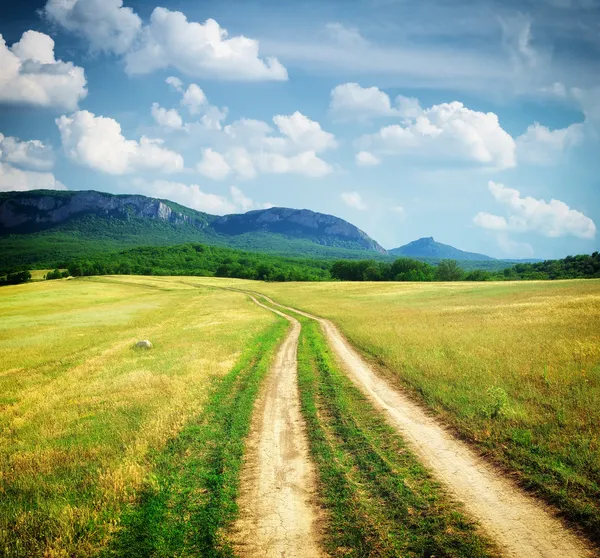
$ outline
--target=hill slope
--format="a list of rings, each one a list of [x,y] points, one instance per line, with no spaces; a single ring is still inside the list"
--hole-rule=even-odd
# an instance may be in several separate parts
[[[483,261],[496,260],[494,258],[481,254],[462,251],[452,246],[437,242],[431,237],[419,239],[397,248],[388,251],[389,254],[396,256],[403,256],[415,258],[454,259],[454,260]]]
[[[326,258],[380,256],[387,254],[380,245],[355,226],[339,218],[310,211],[279,208],[254,211],[241,215],[216,216],[190,209],[170,201],[138,195],[116,195],[92,191],[40,191],[0,193],[0,249],[3,255],[2,267],[48,263],[99,252],[143,245],[172,245],[187,242],[203,242],[208,244],[275,253],[288,256],[298,255]]]

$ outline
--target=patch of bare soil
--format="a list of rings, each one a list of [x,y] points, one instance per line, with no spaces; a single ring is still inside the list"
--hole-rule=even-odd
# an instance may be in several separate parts
[[[251,433],[248,440],[246,461],[241,475],[240,518],[234,526],[232,538],[236,551],[240,556],[283,557],[311,558],[325,556],[319,547],[319,512],[314,503],[316,481],[301,413],[297,379],[297,348],[301,327],[298,321],[263,305],[253,298],[254,302],[285,317],[292,323],[292,328],[279,350],[272,368],[268,374],[263,392],[256,403]]]

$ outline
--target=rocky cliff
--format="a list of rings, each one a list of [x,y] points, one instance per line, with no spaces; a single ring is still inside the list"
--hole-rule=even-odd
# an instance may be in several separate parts
[[[200,228],[206,227],[209,220],[206,215],[199,212],[195,216],[175,210],[165,201],[138,195],[114,195],[93,191],[63,192],[41,191],[2,194],[0,198],[0,230],[5,233],[31,232],[48,228],[87,214],[124,219],[135,217],[165,221],[175,224],[192,224]]]
[[[307,210],[275,208],[219,217],[193,210],[169,201],[138,195],[116,195],[92,191],[39,191],[0,193],[0,235],[61,231],[77,231],[80,237],[109,237],[113,240],[138,237],[139,244],[172,244],[192,241],[269,251],[273,250],[302,255],[315,252],[306,248],[306,242],[322,246],[386,254],[385,250],[365,233],[350,223],[336,217]],[[153,228],[149,237],[148,227]]]
[[[229,215],[219,218],[212,223],[212,227],[219,233],[229,235],[236,235],[257,232],[265,232],[278,234],[294,238],[306,239],[323,245],[340,246],[348,245],[352,247],[385,254],[386,250],[360,229],[348,222],[336,217],[307,210],[301,210],[285,208],[269,208],[271,209],[251,211],[244,214]]]

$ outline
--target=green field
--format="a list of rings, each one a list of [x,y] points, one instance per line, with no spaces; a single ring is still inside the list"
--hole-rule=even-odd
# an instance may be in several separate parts
[[[129,278],[125,281],[96,279],[51,281],[0,289],[0,553],[9,556],[88,556],[105,546],[119,526],[125,509],[156,488],[176,447],[189,443],[189,429],[203,423],[203,416],[219,407],[218,382],[234,382],[238,375],[264,373],[269,362],[258,364],[254,356],[257,351],[268,355],[283,332],[280,322],[248,301],[244,295],[220,290],[187,287],[180,284],[146,284],[143,278]],[[195,471],[206,470],[214,455],[198,454]],[[147,352],[133,349],[136,340],[149,338],[155,347]],[[232,501],[232,494],[222,495],[216,486],[209,494],[219,501]],[[243,436],[244,416],[240,417],[242,432],[216,438],[229,441]],[[228,460],[234,480],[239,455]],[[216,437],[216,432],[203,434],[204,438]],[[192,485],[187,488],[201,490],[202,486]],[[201,484],[201,474],[193,476]]]
[[[600,541],[600,293],[600,280],[514,283],[386,283],[285,284],[239,283],[273,297],[276,301],[332,319],[346,335],[383,373],[438,415],[463,438],[471,442],[523,484],[557,506],[564,515],[585,529],[592,538]]]
[[[39,282],[0,288],[0,548],[6,556],[230,556],[227,531],[235,517],[238,483],[254,401],[278,345],[287,330],[287,322],[254,305],[246,296],[229,288],[260,291],[277,301],[331,319],[379,370],[516,479],[559,508],[564,515],[598,541],[600,509],[600,280],[514,283],[267,283],[217,278],[113,276]],[[403,442],[344,375],[315,323],[304,319],[298,355],[300,397],[313,460],[319,475],[318,505],[327,512],[322,544],[332,556],[496,556],[493,546],[435,482]],[[151,352],[134,348],[135,341],[148,338],[155,344]]]

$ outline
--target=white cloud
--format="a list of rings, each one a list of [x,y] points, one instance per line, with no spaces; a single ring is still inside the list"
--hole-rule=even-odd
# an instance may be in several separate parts
[[[503,40],[504,46],[509,54],[515,69],[519,72],[530,71],[541,63],[541,54],[532,45],[531,19],[527,16],[519,13],[516,16],[508,18],[499,18],[503,34]]]
[[[337,142],[332,134],[323,130],[318,122],[313,121],[298,111],[290,115],[276,115],[273,120],[280,134],[265,122],[251,119],[241,119],[216,130],[206,138],[206,125],[200,130],[193,126],[190,127],[190,134],[203,132],[205,141],[210,141],[210,150],[206,150],[198,167],[199,171],[216,179],[224,178],[227,166],[241,179],[253,179],[260,173],[275,174],[298,174],[310,177],[321,177],[333,172],[333,168],[318,156],[319,152],[337,147]]]
[[[54,41],[47,35],[31,30],[23,33],[22,38],[9,49],[1,34],[0,39],[0,102],[37,105],[42,107],[63,108],[67,110],[76,110],[79,101],[87,95],[86,80],[83,69],[70,63],[54,59]]]
[[[54,163],[54,159],[52,149],[39,140],[21,141],[13,137],[7,137],[0,133],[0,191],[22,191],[40,189],[54,189],[63,190],[67,188],[50,172],[41,172],[52,170]]]
[[[206,96],[200,87],[196,84],[192,83],[183,94],[181,102],[182,105],[187,107],[188,111],[193,115],[198,114],[203,106],[208,103]]]
[[[404,208],[401,206],[394,206],[390,209],[400,217],[404,217],[406,216],[406,212]]]
[[[373,155],[373,154],[367,151],[361,151],[356,154],[355,158],[357,166],[375,166],[380,164],[381,160]]]
[[[344,192],[341,194],[341,198],[344,203],[350,207],[360,210],[366,210],[367,208],[361,197],[359,193],[354,191],[355,192]]]
[[[79,111],[69,116],[64,115],[56,120],[65,152],[72,160],[103,172],[117,175],[141,171],[172,173],[183,170],[184,162],[182,156],[161,146],[162,141],[143,137],[138,141],[126,139],[122,134],[120,124],[114,119],[95,115],[87,111]]]
[[[405,97],[401,95],[397,96],[393,106],[389,96],[378,88],[373,86],[364,88],[357,83],[346,83],[336,86],[331,92],[331,98],[329,108],[332,115],[339,119],[347,119],[354,118],[360,121],[365,121],[377,117],[391,117],[416,118],[422,111],[418,99]]]
[[[258,204],[244,195],[240,189],[234,186],[230,187],[230,197],[204,192],[199,185],[161,180],[157,180],[149,182],[141,179],[134,179],[131,184],[135,191],[150,196],[172,200],[199,211],[220,215],[241,212],[245,212],[249,210],[270,207],[272,204]]]
[[[346,83],[336,86],[331,92],[331,97],[329,109],[334,115],[339,117],[352,115],[358,118],[363,118],[387,116],[397,116],[397,111],[391,106],[391,102],[388,95],[376,87],[371,87],[363,88],[357,83]]]
[[[293,156],[287,156],[277,153],[258,152],[252,156],[252,160],[256,168],[263,173],[282,174],[288,173],[304,175],[309,177],[318,178],[330,174],[333,170],[330,165],[318,157],[314,151],[305,151]]]
[[[274,206],[270,203],[257,203],[243,194],[241,190],[235,186],[230,186],[230,193],[232,201],[238,210],[242,212],[246,212],[251,210],[262,209],[268,209]]]
[[[277,115],[272,119],[282,135],[288,138],[291,143],[296,147],[300,149],[318,152],[336,148],[337,144],[334,135],[321,129],[321,127],[319,123],[310,119],[297,111],[291,115]]]
[[[506,232],[527,232],[532,231],[552,238],[556,237],[571,236],[588,239],[595,237],[596,229],[594,222],[582,213],[572,209],[562,201],[552,199],[548,202],[530,197],[522,197],[518,191],[490,181],[488,186],[490,191],[496,200],[505,207],[506,217],[484,213],[480,213],[475,216],[474,222],[477,226],[491,230]]]
[[[505,218],[501,216],[491,214],[484,212],[479,212],[474,218],[474,222],[477,226],[491,230],[503,231],[508,229],[508,224]]]
[[[157,103],[153,103],[151,113],[155,121],[158,125],[168,129],[181,129],[183,125],[183,121],[180,115],[176,109],[166,109],[162,107]]]
[[[186,90],[183,82],[178,78],[171,76],[164,80],[170,87],[181,94],[180,106],[187,108],[189,114],[197,117],[200,116],[199,121],[184,123],[177,109],[160,109],[160,115],[158,112],[154,119],[160,124],[162,123],[157,120],[157,115],[162,122],[168,121],[173,125],[162,124],[164,126],[174,128],[181,129],[189,133],[200,128],[202,131],[217,130],[222,130],[222,121],[226,119],[229,110],[225,107],[221,109],[215,106],[210,105],[205,94],[197,84],[193,83],[189,85]]]
[[[0,191],[23,191],[39,189],[46,189],[65,190],[66,188],[61,182],[57,180],[53,174],[48,172],[40,172],[23,170],[4,163],[0,161]]]
[[[583,124],[573,124],[566,128],[553,130],[539,124],[539,123],[535,123],[528,127],[527,131],[516,139],[517,149],[517,157],[519,161],[535,164],[550,165],[558,162],[560,156],[567,148],[580,144],[583,140]]]
[[[174,76],[170,76],[166,78],[165,83],[166,83],[171,86],[174,90],[178,92],[183,93],[183,84],[182,80]]]
[[[496,114],[490,112],[486,113],[470,110],[461,103],[455,101],[438,105],[422,110],[418,115],[407,119],[403,125],[397,124],[384,127],[374,134],[364,136],[356,142],[359,148],[385,154],[403,154],[408,153],[448,159],[467,161],[496,168],[507,168],[514,167],[516,163],[515,152],[516,148],[515,141],[500,125]]]
[[[123,0],[48,0],[44,10],[47,17],[53,22],[89,41],[90,49],[94,52],[102,51],[122,54],[128,51],[141,29],[142,22],[138,15],[130,8],[123,6]]]
[[[54,165],[54,158],[52,148],[39,140],[21,141],[13,137],[7,137],[0,133],[0,158],[6,163],[19,167],[39,171],[46,171],[52,169]]]
[[[214,19],[208,19],[205,23],[189,22],[183,13],[157,6],[152,13],[149,24],[144,27],[138,44],[125,55],[126,71],[130,74],[144,74],[163,68],[173,67],[190,76],[207,77],[231,80],[287,80],[287,71],[276,58],[259,58],[259,41],[241,36],[227,38],[227,32]]]
[[[203,152],[202,158],[200,162],[197,166],[197,170],[203,175],[215,180],[223,180],[231,173],[231,168],[223,156],[219,153],[210,148],[205,148]]]

